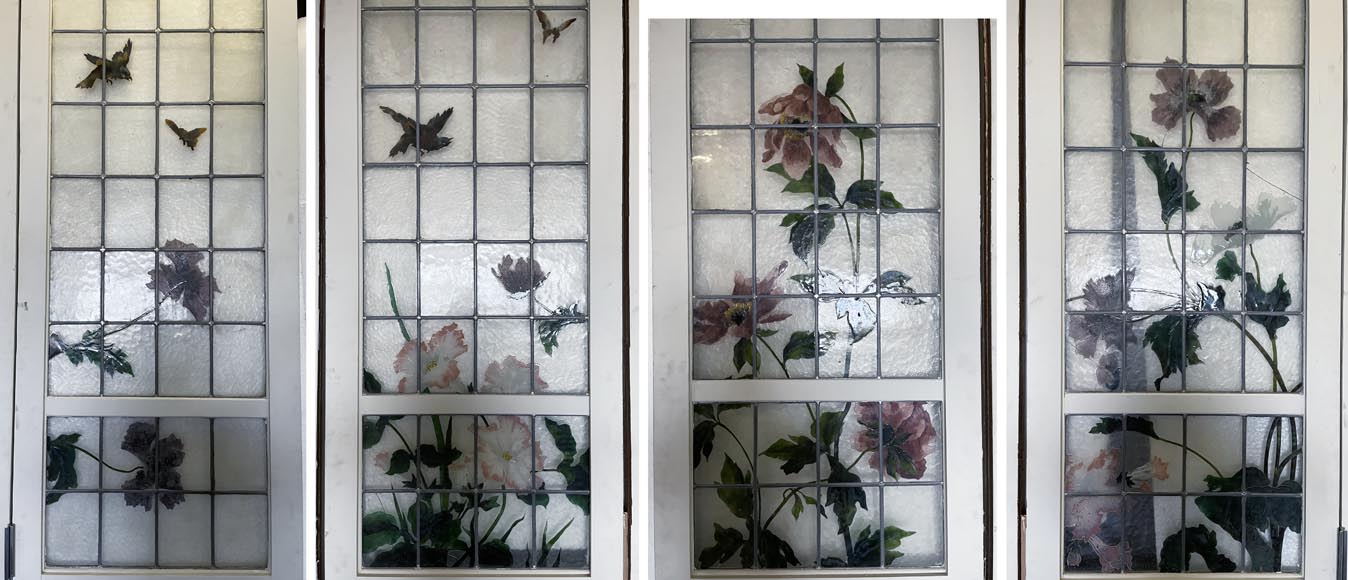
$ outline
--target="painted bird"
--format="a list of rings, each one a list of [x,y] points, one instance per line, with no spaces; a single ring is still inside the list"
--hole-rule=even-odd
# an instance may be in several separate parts
[[[444,148],[451,144],[453,138],[439,136],[455,109],[451,107],[436,115],[427,124],[421,124],[418,132],[418,123],[386,106],[380,106],[381,110],[392,117],[401,127],[403,131],[402,135],[390,151],[389,157],[394,157],[406,151],[414,142],[418,143],[418,149],[424,153]]]
[[[85,89],[92,88],[97,81],[101,78],[110,84],[115,80],[133,80],[128,67],[132,49],[132,41],[128,39],[123,49],[115,53],[110,60],[90,54],[85,53],[85,58],[94,65],[93,69],[76,87]]]
[[[577,19],[573,17],[565,21],[557,27],[552,27],[550,19],[542,10],[536,10],[535,13],[542,30],[542,44],[546,44],[550,36],[554,44],[557,42],[562,32],[571,26]]]
[[[199,142],[200,137],[208,130],[204,127],[188,130],[180,128],[173,120],[165,119],[166,124],[177,136],[184,145],[194,151]]]

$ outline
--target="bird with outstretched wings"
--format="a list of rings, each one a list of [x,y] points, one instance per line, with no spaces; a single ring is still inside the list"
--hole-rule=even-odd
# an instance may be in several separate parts
[[[399,139],[390,150],[389,157],[394,157],[406,152],[415,142],[422,153],[443,149],[451,144],[452,138],[439,135],[444,129],[453,112],[453,106],[436,115],[427,123],[421,124],[387,106],[380,106],[381,110],[390,116],[401,128],[403,132]]]
[[[132,41],[128,39],[123,49],[115,53],[110,60],[91,54],[85,53],[85,57],[95,68],[80,82],[75,86],[85,89],[92,88],[100,78],[111,84],[115,80],[132,80],[132,76],[129,70],[129,64],[132,48]]]

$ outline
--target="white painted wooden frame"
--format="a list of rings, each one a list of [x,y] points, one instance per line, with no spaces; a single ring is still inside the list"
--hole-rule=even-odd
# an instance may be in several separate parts
[[[17,528],[15,553],[17,578],[189,578],[197,580],[249,577],[294,579],[303,576],[303,480],[306,475],[301,442],[307,431],[302,419],[301,322],[301,254],[303,243],[299,223],[303,186],[300,176],[300,94],[295,79],[302,74],[297,47],[296,4],[285,0],[267,0],[265,12],[265,66],[266,292],[267,398],[247,400],[159,397],[54,397],[46,395],[46,373],[48,242],[48,130],[50,115],[50,17],[52,0],[24,0],[17,33],[22,58],[15,57],[21,86],[26,87],[19,99],[18,220],[15,373],[13,520]],[[43,568],[43,543],[45,440],[47,415],[242,417],[267,419],[268,451],[269,567],[260,571]]]
[[[18,245],[18,199],[19,173],[18,169],[19,131],[0,131],[0,175],[6,176],[0,183],[0,222],[12,231],[13,235],[4,237],[0,244],[0,305],[16,305],[16,293]],[[16,310],[7,306],[0,308],[0,485],[4,486],[0,499],[0,504],[0,524],[11,523],[12,489],[12,455],[14,407],[14,351]],[[0,61],[0,126],[19,127],[19,84],[20,57]],[[2,0],[0,6],[0,53],[19,55],[20,0]],[[5,545],[0,545],[0,564],[11,561],[12,556]]]
[[[1063,152],[1062,78],[1063,74],[1063,2],[1072,0],[1029,0],[1025,12],[1025,105],[1026,253],[1025,340],[1027,425],[1025,562],[1027,578],[1120,578],[1118,574],[1063,574],[1063,429],[1065,413],[1101,413],[1300,414],[1306,415],[1306,469],[1303,577],[1312,579],[1333,578],[1339,494],[1340,323],[1342,312],[1340,289],[1342,227],[1343,93],[1343,4],[1335,1],[1308,0],[1306,132],[1306,285],[1305,396],[1181,393],[1064,393],[1063,382]],[[1289,578],[1289,574],[1137,574],[1124,577]]]
[[[626,226],[620,210],[625,191],[622,173],[623,145],[623,25],[621,0],[590,0],[587,29],[590,35],[589,119],[589,356],[589,395],[462,395],[364,396],[361,391],[362,220],[361,215],[361,89],[360,0],[329,0],[324,7],[324,129],[324,193],[326,205],[324,251],[328,261],[323,283],[326,294],[324,390],[326,430],[323,434],[324,462],[323,573],[331,580],[368,576],[383,578],[484,577],[502,580],[560,576],[609,580],[623,578],[626,570],[624,496],[623,322],[622,235]],[[415,571],[368,569],[361,566],[360,531],[361,415],[387,413],[444,414],[573,414],[589,416],[591,451],[590,571],[429,569]]]
[[[979,232],[979,121],[978,34],[974,20],[946,20],[942,29],[943,112],[942,190],[944,379],[886,379],[709,381],[690,379],[689,244],[690,231],[688,181],[688,43],[687,20],[651,20],[649,34],[651,210],[652,256],[645,256],[659,265],[652,270],[652,415],[654,543],[653,562],[656,580],[727,577],[811,578],[828,577],[926,577],[977,578],[983,575],[983,485],[981,436],[985,409],[981,409],[979,333],[980,323]],[[944,400],[946,477],[946,570],[865,569],[789,571],[692,570],[691,403],[717,401],[817,400],[823,401]]]

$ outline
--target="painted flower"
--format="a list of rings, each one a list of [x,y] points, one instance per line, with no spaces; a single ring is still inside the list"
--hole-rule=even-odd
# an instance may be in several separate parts
[[[696,343],[709,345],[717,343],[728,334],[737,338],[745,338],[751,335],[754,325],[753,304],[752,300],[736,299],[723,299],[701,303],[694,310],[694,338]],[[737,272],[731,294],[735,296],[746,296],[754,294],[759,296],[781,294],[775,284],[789,264],[783,261],[755,284],[741,272]],[[756,323],[761,324],[780,322],[790,317],[789,313],[776,311],[781,299],[763,299],[758,300]]]
[[[378,467],[380,472],[386,472],[391,464],[392,450],[385,450],[377,453],[373,456],[372,461],[376,467]]]
[[[870,457],[870,466],[879,469],[883,458],[885,473],[894,478],[911,479],[922,479],[927,468],[926,458],[935,450],[937,430],[923,402],[886,402],[881,404],[863,403],[859,405],[857,422],[866,427],[856,435],[853,448],[860,452],[878,450],[882,432],[884,448]]]
[[[491,271],[504,289],[511,294],[512,298],[521,299],[529,292],[539,287],[547,278],[549,273],[544,272],[538,262],[529,257],[515,258],[508,254],[502,257],[500,264]]]
[[[206,321],[209,315],[209,307],[213,293],[220,293],[219,288],[212,276],[203,271],[200,264],[206,255],[196,246],[174,238],[165,243],[161,257],[164,261],[160,261],[155,268],[149,271],[150,280],[145,286],[154,291],[160,301],[171,300],[183,305],[198,323]]]
[[[1201,76],[1190,70],[1172,67],[1158,69],[1155,73],[1165,92],[1149,95],[1153,103],[1152,121],[1172,130],[1182,119],[1186,112],[1195,114],[1204,121],[1207,136],[1212,142],[1235,136],[1239,131],[1242,119],[1240,109],[1232,105],[1220,106],[1228,97],[1234,85],[1228,73],[1212,69],[1203,72]],[[1180,64],[1175,59],[1166,58],[1166,64]]]
[[[1096,378],[1097,384],[1110,390],[1117,390],[1121,381],[1119,369],[1122,352],[1127,344],[1136,342],[1136,337],[1126,332],[1122,320],[1114,314],[1084,314],[1069,317],[1068,335],[1078,355],[1087,359],[1098,356]],[[1085,283],[1080,300],[1084,303],[1082,309],[1090,311],[1106,311],[1121,309],[1126,291],[1126,279],[1132,277],[1134,273],[1130,268],[1089,280]]]
[[[130,491],[161,489],[157,495],[154,491],[124,494],[124,501],[128,507],[140,507],[147,511],[152,511],[156,497],[166,508],[172,509],[187,499],[183,493],[166,493],[162,490],[183,490],[179,469],[185,458],[184,444],[177,434],[159,438],[156,424],[144,421],[137,421],[128,426],[120,448],[137,458],[142,464],[141,468],[136,469],[133,477],[122,483],[121,488]]]
[[[1298,203],[1284,196],[1261,194],[1257,202],[1251,205],[1243,216],[1239,205],[1222,202],[1214,202],[1210,209],[1211,218],[1217,227],[1234,230],[1266,231],[1275,229],[1281,219],[1296,212]],[[1218,257],[1226,250],[1239,247],[1247,243],[1252,243],[1264,237],[1263,233],[1253,233],[1247,234],[1232,233],[1224,235],[1203,236],[1207,241],[1207,248],[1196,248],[1194,257],[1206,262]]]
[[[461,376],[458,358],[468,352],[464,333],[456,323],[450,323],[435,333],[426,341],[407,341],[396,356],[394,370],[400,377],[398,391],[403,393],[427,390],[434,392],[463,392],[467,390]],[[417,375],[418,357],[420,364],[420,376]]]
[[[817,152],[819,162],[836,169],[842,166],[842,160],[837,151],[842,145],[840,128],[818,128],[817,148],[815,152],[807,129],[785,128],[770,129],[765,133],[762,163],[769,163],[779,158],[787,174],[793,179],[801,179]],[[841,124],[846,122],[843,113],[824,95],[805,84],[799,84],[789,93],[777,96],[763,103],[758,110],[759,114],[773,118],[774,123],[784,125],[807,124],[813,120],[814,103],[818,102],[819,110],[818,122],[822,124]]]
[[[484,393],[529,393],[536,384],[538,390],[546,390],[550,385],[540,377],[538,365],[525,362],[512,355],[501,361],[494,361],[489,364],[484,374],[484,380],[480,391]]]
[[[1154,490],[1154,482],[1168,480],[1170,476],[1169,471],[1169,463],[1154,455],[1150,461],[1135,468],[1128,473],[1127,480],[1129,486],[1142,491],[1150,492]]]
[[[480,473],[484,481],[494,483],[494,487],[519,490],[528,489],[534,459],[531,455],[532,439],[529,424],[520,416],[498,416],[490,419],[478,429],[477,454]]]

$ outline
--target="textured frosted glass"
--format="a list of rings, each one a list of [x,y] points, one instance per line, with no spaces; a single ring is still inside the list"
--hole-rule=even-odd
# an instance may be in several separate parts
[[[364,173],[364,232],[367,239],[411,239],[415,236],[417,214],[416,183],[416,168],[369,168]]]
[[[1065,171],[1065,211],[1067,226],[1074,229],[1119,229],[1122,224],[1124,177],[1120,155],[1112,152],[1070,152],[1064,155]]]
[[[155,181],[148,179],[109,179],[104,181],[104,196],[107,204],[104,214],[106,225],[105,242],[108,247],[119,248],[153,248],[155,237]]]
[[[105,8],[107,27],[113,29],[128,29],[151,30],[155,27],[157,2],[153,0],[106,0],[104,4]]]
[[[211,420],[203,418],[166,417],[159,419],[159,437],[164,438],[176,438],[181,441],[184,453],[180,464],[174,468],[180,475],[182,488],[192,490],[212,489],[212,476],[211,457],[220,446],[219,442],[212,445]]]
[[[753,106],[750,102],[749,46],[736,44],[697,44],[690,47],[690,99],[691,121],[695,124],[741,124],[749,122]]]
[[[154,308],[154,293],[146,284],[153,279],[146,274],[155,269],[154,254],[147,252],[108,252],[105,257],[104,268],[104,318],[108,320],[129,321]]]
[[[747,216],[723,215],[700,215],[693,218],[692,258],[693,262],[692,283],[693,292],[698,295],[727,295],[733,293],[733,283],[737,273],[747,278],[752,277],[751,264],[752,254],[744,250],[750,247],[750,221]]]
[[[796,471],[788,474],[793,469],[784,469],[785,461],[766,453],[769,447],[779,440],[795,434],[804,434],[812,438],[817,436],[813,431],[813,419],[816,409],[813,403],[765,403],[757,406],[757,447],[759,479],[762,483],[788,483],[811,482],[816,479],[814,469]]]
[[[1186,10],[1187,38],[1186,57],[1190,62],[1201,63],[1239,63],[1243,61],[1245,53],[1244,38],[1236,32],[1243,30],[1245,25],[1244,11],[1246,3],[1242,0],[1190,0]]]
[[[51,172],[56,175],[87,175],[100,173],[102,166],[103,118],[99,107],[53,106],[51,124]]]
[[[214,370],[213,384],[214,395],[225,397],[259,397],[265,394],[266,367],[260,362],[265,361],[265,352],[264,329],[260,326],[218,325],[214,327],[213,348]]]
[[[941,246],[940,217],[935,214],[885,214],[880,217],[880,266],[883,271],[896,270],[905,274],[910,278],[909,286],[918,293],[936,293],[941,291]],[[863,253],[866,246],[863,241]],[[863,237],[867,230],[863,229]]]
[[[819,38],[874,38],[877,31],[877,21],[868,19],[821,19],[817,21]]]
[[[160,112],[160,120],[158,124],[159,154],[159,170],[162,175],[204,175],[210,173],[210,165],[212,146],[215,135],[210,134],[211,112],[209,107],[201,106],[189,107],[163,107]],[[198,137],[195,149],[185,144],[167,124],[169,119],[186,131],[191,131],[201,128],[207,128],[207,132]]]
[[[260,0],[211,0],[214,8],[213,19],[213,25],[219,29],[258,29],[263,26],[264,14],[264,3]]]
[[[421,89],[420,94],[420,120],[427,123],[437,115],[450,108],[454,110],[444,128],[438,135],[452,139],[452,143],[448,146],[432,151],[421,153],[421,160],[431,162],[471,162],[474,149],[474,121],[472,113],[474,105],[473,91],[469,89]],[[381,112],[382,122],[391,123],[389,118]]]
[[[416,40],[414,13],[399,11],[364,12],[362,25],[364,46],[362,52],[364,80],[367,84],[408,84],[414,81],[416,63],[414,45]]]
[[[419,78],[422,83],[437,84],[465,84],[472,81],[472,17],[470,13],[449,11],[444,12],[426,11],[419,15]],[[368,30],[365,34],[382,33],[377,30]]]
[[[1248,71],[1247,138],[1249,147],[1301,147],[1303,143],[1303,74],[1298,70],[1252,70]]]
[[[124,494],[102,494],[101,539],[101,560],[104,565],[130,567],[141,567],[152,566],[155,562],[155,516],[153,511],[146,511],[137,507],[128,506]]]
[[[45,519],[45,557],[47,565],[60,566],[97,565],[99,540],[98,517],[100,507],[98,494],[88,493],[84,494],[64,494],[59,502],[47,504]]]
[[[97,450],[100,446],[100,426],[97,418],[83,417],[52,417],[47,420],[47,437],[51,438],[74,434],[79,436],[74,443],[84,449]],[[98,489],[98,463],[87,455],[77,452],[74,456],[74,469],[78,480],[71,489]],[[48,479],[46,487],[52,490],[54,482]]]
[[[528,138],[530,117],[528,91],[516,89],[497,89],[493,90],[482,90],[478,92],[477,128],[479,136],[477,144],[477,156],[479,162],[512,162],[527,161],[530,155]]]
[[[166,102],[201,102],[210,99],[211,78],[210,51],[210,35],[206,33],[165,33],[160,36],[160,65],[161,73],[159,91],[160,99]]]
[[[218,174],[246,174],[253,175],[262,173],[263,163],[264,122],[262,106],[216,106],[214,112],[214,171]]]
[[[1248,49],[1249,61],[1253,64],[1301,64],[1304,60],[1305,6],[1303,0],[1269,0],[1250,4],[1246,9],[1249,15]]]
[[[56,29],[99,29],[102,24],[103,13],[101,0],[69,0],[52,4],[52,26]]]
[[[95,34],[74,34],[62,33],[52,35],[51,72],[51,96],[54,102],[98,102],[102,97],[105,84],[101,79],[89,88],[76,87],[93,68],[84,54],[104,55],[102,35]],[[101,18],[101,8],[96,8],[92,11],[95,19]],[[73,5],[75,3],[56,3],[56,7]]]
[[[944,495],[939,487],[932,486],[887,487],[884,491],[884,523],[885,527],[895,526],[903,530],[917,532],[902,539],[902,556],[886,562],[886,566],[899,566],[917,568],[942,566],[945,562],[944,510]]]
[[[472,279],[463,275],[473,270],[473,246],[469,244],[425,244],[421,247],[420,263],[422,295],[421,314],[433,316],[472,316],[474,309],[474,301]]]
[[[364,260],[364,312],[368,315],[390,316],[394,314],[394,309],[390,304],[388,296],[391,282],[392,292],[397,296],[399,313],[404,316],[412,316],[416,314],[417,295],[415,246],[410,244],[366,244]]]
[[[477,235],[479,239],[520,241],[530,239],[530,223],[532,219],[530,209],[529,168],[500,168],[484,167],[477,170],[477,188],[479,192],[477,204]],[[540,215],[538,219],[547,220],[546,216]]]
[[[50,320],[73,321],[83,321],[98,320],[99,316],[100,278],[100,255],[95,252],[53,252],[50,259],[49,314]]]
[[[693,132],[690,141],[690,182],[693,209],[750,209],[751,175],[753,157],[751,153],[751,133],[747,131],[708,130]]]
[[[214,315],[216,320],[231,321],[260,322],[265,318],[263,259],[261,252],[220,252],[214,254],[214,276],[221,292],[214,302]]]
[[[587,500],[589,496],[550,494],[545,496],[548,500],[545,506],[540,502],[536,502],[533,516],[537,532],[534,541],[540,546],[547,542],[552,542],[551,551],[545,556],[541,552],[535,564],[540,567],[565,568],[586,568],[589,564],[589,545],[590,531],[589,518],[586,512],[576,505],[577,500]]]
[[[888,129],[880,131],[879,144],[879,172],[885,189],[893,192],[897,200],[907,208],[935,208],[940,206],[941,189],[940,172],[941,153],[939,132],[935,129]]]
[[[1079,0],[1064,4],[1065,59],[1069,61],[1105,62],[1117,60],[1112,40],[1117,24],[1114,19],[1116,2],[1112,0]]]
[[[249,102],[262,100],[264,83],[264,39],[261,33],[231,33],[214,35],[215,46],[213,79],[215,100],[226,102]]]
[[[935,377],[941,373],[942,357],[942,335],[940,302],[933,298],[923,299],[924,304],[910,304],[908,299],[881,298],[879,302],[880,339],[881,345],[881,375],[885,377]]]
[[[116,347],[125,353],[126,360],[136,372],[132,374],[119,373],[114,376],[105,376],[103,394],[110,396],[155,396],[156,377],[155,372],[155,340],[156,328],[149,324],[135,324],[118,331],[115,337],[109,337],[105,342],[104,350],[109,351]],[[108,325],[104,327],[107,334],[119,329],[125,325]]]
[[[176,0],[172,2],[161,3],[159,18],[160,26],[164,29],[199,29],[206,28],[210,23],[210,0]]]
[[[589,119],[585,113],[587,97],[585,89],[557,89],[551,90],[539,89],[534,92],[533,130],[534,140],[534,159],[538,161],[584,161],[587,157],[586,144],[588,140]]]
[[[448,478],[445,482],[440,480],[441,473],[439,465],[432,467],[426,457],[422,457],[418,463],[424,481],[439,482],[443,487],[464,489],[475,487],[477,469],[475,437],[475,430],[480,423],[475,416],[419,416],[420,436],[423,442],[440,446],[443,437],[443,447],[458,450],[463,454],[444,467]],[[415,432],[407,432],[410,437]]]
[[[397,321],[367,321],[364,325],[364,335],[362,345],[364,349],[363,358],[364,371],[370,374],[377,379],[384,392],[398,392],[400,384],[416,387],[415,361],[412,368],[403,367],[405,372],[394,372],[398,355],[408,342],[402,338]],[[416,333],[416,327],[411,326],[408,333]],[[415,357],[405,356],[404,360],[410,360]]]
[[[214,452],[214,485],[219,490],[264,491],[266,486],[267,465],[266,461],[267,433],[263,420],[223,418],[213,420]]]
[[[1161,63],[1165,58],[1180,58],[1182,49],[1184,0],[1138,0],[1126,2],[1125,25],[1125,43],[1127,47],[1126,55],[1129,62]]]
[[[935,43],[890,43],[882,45],[880,56],[880,121],[887,123],[933,123],[937,121],[940,110],[939,79],[941,73],[939,63],[940,45]]]
[[[587,172],[584,167],[539,167],[534,170],[534,212],[537,217],[533,223],[533,236],[538,239],[584,239],[588,234],[588,195]]]
[[[753,77],[744,77],[739,83],[753,79],[755,120],[762,123],[770,122],[768,117],[757,111],[767,102],[776,96],[789,93],[802,83],[799,74],[799,65],[812,66],[814,51],[814,46],[806,42],[792,43],[758,43],[753,45]],[[711,67],[734,70],[729,63],[711,62],[705,64],[694,64],[695,67]],[[725,90],[728,86],[724,85],[715,95],[718,99],[723,99],[730,94]],[[698,91],[695,76],[693,88]],[[695,110],[698,103],[694,100]]]
[[[588,383],[588,325],[579,321],[562,327],[557,337],[558,345],[549,353],[544,346],[536,342],[533,347],[533,354],[540,381],[536,386],[538,391],[550,393],[583,393],[587,391]],[[536,336],[547,322],[535,322],[534,330]]]
[[[754,33],[757,38],[783,38],[810,39],[814,31],[813,21],[802,19],[754,19]]]
[[[1072,298],[1081,295],[1084,287],[1090,282],[1108,276],[1115,275],[1121,270],[1122,250],[1122,237],[1104,234],[1071,234],[1065,238],[1065,294],[1068,298],[1067,308],[1073,310],[1118,310],[1123,298],[1118,288],[1101,288],[1098,292],[1100,299],[1089,302]]]
[[[882,36],[886,38],[935,38],[939,36],[940,21],[931,19],[882,19],[880,23]]]
[[[521,49],[536,23],[527,11],[490,11],[479,13],[476,18],[477,32],[477,42],[476,53],[478,82],[485,84],[524,83],[529,81],[529,51]]]
[[[847,116],[857,123],[876,123],[877,50],[872,45],[852,42],[844,43],[834,43],[820,42],[818,46],[818,70],[831,72],[843,66],[846,82],[843,94],[851,108]],[[934,93],[937,89],[935,70],[929,72],[916,68],[905,71],[913,76],[912,84],[921,84],[922,79],[931,78],[932,84],[923,88]],[[929,120],[935,120],[935,112],[913,111],[914,116],[931,114]],[[872,37],[874,33],[874,20],[864,21],[863,29],[869,25]],[[890,65],[908,62],[902,57],[897,61],[889,61]],[[821,19],[821,37],[824,32]],[[760,95],[760,100],[768,95]]]
[[[213,182],[213,242],[216,247],[261,247],[264,237],[263,226],[263,182],[259,179],[218,179]]]
[[[554,42],[543,43],[542,35],[536,26],[534,32],[534,81],[538,83],[583,82],[586,78],[586,63],[588,43],[588,20],[584,13],[568,11],[546,11],[553,26],[558,26],[572,18],[577,20]]]
[[[165,566],[182,566],[209,567],[211,563],[211,520],[213,507],[211,497],[207,495],[188,494],[185,501],[172,510],[158,510],[158,544],[159,564]]]
[[[364,159],[366,163],[406,160],[411,154],[405,153],[398,156],[390,156],[390,151],[404,133],[398,123],[380,109],[386,107],[405,115],[410,115],[416,108],[416,94],[409,90],[366,90],[363,101],[363,120],[362,125],[364,145]]]
[[[209,220],[210,208],[210,183],[206,180],[160,180],[159,210],[160,244],[167,244],[169,240],[176,239],[201,247],[207,247],[210,242]]]
[[[56,179],[51,182],[51,197],[50,238],[52,247],[93,247],[99,245],[102,232],[102,189],[99,180]]]
[[[267,497],[255,495],[215,495],[214,542],[215,565],[219,567],[237,567],[258,568],[266,566],[269,546],[268,528]]]
[[[470,167],[422,167],[420,175],[420,235],[425,239],[467,239],[472,236],[473,224],[474,170]],[[463,208],[455,212],[446,208]]]
[[[98,395],[100,390],[101,372],[98,366],[85,364],[74,364],[66,356],[55,356],[48,359],[48,387],[50,395],[63,396],[86,395]],[[95,331],[97,326],[52,325],[49,331],[63,341],[70,342],[78,341],[87,332]]]
[[[1071,146],[1112,146],[1118,143],[1120,122],[1116,117],[1114,111],[1122,97],[1115,88],[1118,74],[1114,71],[1103,67],[1068,67],[1064,73],[1064,134],[1065,144]],[[1141,74],[1130,71],[1130,75]]]
[[[159,394],[167,396],[208,396],[210,392],[211,349],[209,340],[210,329],[204,326],[188,325],[166,325],[159,326],[159,355],[158,360]]]
[[[534,246],[534,258],[547,274],[547,278],[534,292],[534,315],[539,316],[553,315],[557,309],[569,305],[578,305],[583,311],[588,309],[586,293],[588,278],[586,245],[577,243],[539,243]]]
[[[712,38],[718,39],[739,38],[748,38],[751,22],[747,19],[698,19],[690,22],[690,37],[695,39]]]

